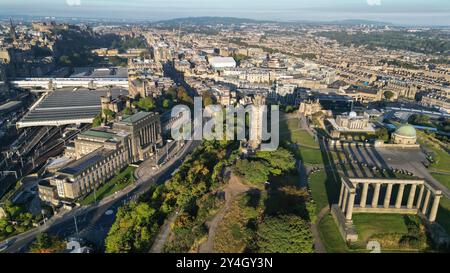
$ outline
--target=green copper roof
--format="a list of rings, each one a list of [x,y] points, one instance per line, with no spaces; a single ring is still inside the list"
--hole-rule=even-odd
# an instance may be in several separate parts
[[[398,135],[408,137],[416,137],[416,129],[412,126],[408,124],[404,125],[403,125],[398,128],[395,133]]]
[[[122,120],[123,123],[132,124],[152,114],[153,113],[145,112],[139,112],[131,116],[129,116],[127,117]]]

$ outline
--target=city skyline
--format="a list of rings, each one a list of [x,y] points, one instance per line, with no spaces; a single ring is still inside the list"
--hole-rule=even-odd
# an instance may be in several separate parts
[[[117,0],[95,0],[91,1],[75,0],[50,0],[40,1],[39,8],[29,4],[31,0],[8,1],[0,0],[0,15],[25,16],[89,17],[94,18],[127,19],[145,19],[154,21],[184,17],[217,16],[223,16],[265,20],[286,21],[330,21],[352,19],[358,19],[378,21],[401,25],[446,26],[450,25],[450,2],[442,0],[434,0],[430,1],[416,0],[409,1],[403,0],[346,0],[337,2],[328,0],[304,1],[280,0],[275,4],[270,0],[259,1],[256,8],[254,2],[241,3],[237,0],[231,0],[226,2],[198,0],[176,1],[167,2],[158,0],[147,1],[135,0],[125,2]]]

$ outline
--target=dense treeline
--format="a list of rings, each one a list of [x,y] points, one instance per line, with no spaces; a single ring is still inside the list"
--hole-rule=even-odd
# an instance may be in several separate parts
[[[116,219],[106,239],[106,252],[116,253],[125,252],[144,252],[148,251],[159,228],[167,216],[176,209],[180,210],[174,233],[175,238],[171,247],[172,251],[185,250],[195,241],[196,234],[204,232],[200,225],[196,225],[199,220],[203,219],[209,209],[214,207],[214,202],[218,201],[213,192],[222,181],[222,173],[226,165],[230,164],[237,155],[236,150],[239,146],[237,142],[226,142],[208,141],[194,151],[185,161],[167,183],[153,188],[137,202],[133,202],[119,209]]]
[[[247,159],[241,160],[237,162],[234,171],[237,175],[242,177],[248,182],[254,184],[259,184],[268,181],[270,175],[279,175],[285,172],[292,171],[295,167],[295,159],[293,155],[287,150],[283,148],[279,148],[278,150],[271,152],[262,151],[258,151],[255,156],[250,157]]]
[[[0,240],[2,240],[17,233],[21,233],[31,228],[35,224],[42,220],[42,215],[33,216],[31,213],[29,213],[24,205],[18,205],[14,204],[10,201],[7,201],[1,205],[4,212],[5,216],[0,219]]]

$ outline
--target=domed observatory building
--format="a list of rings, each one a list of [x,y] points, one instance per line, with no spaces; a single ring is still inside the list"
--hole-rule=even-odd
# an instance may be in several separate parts
[[[394,144],[409,145],[415,145],[417,141],[417,137],[416,130],[413,126],[407,124],[399,127],[392,135],[392,140]]]

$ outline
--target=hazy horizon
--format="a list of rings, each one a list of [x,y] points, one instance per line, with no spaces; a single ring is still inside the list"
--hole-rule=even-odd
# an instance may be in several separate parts
[[[337,1],[329,0],[281,0],[273,1],[269,0],[249,1],[244,2],[237,0],[220,1],[216,0],[174,0],[170,1],[156,0],[130,0],[126,1],[118,0],[18,0],[13,1],[7,0],[0,0],[0,15],[7,16],[34,16],[94,18],[163,20],[183,17],[220,16],[265,20],[286,21],[328,21],[352,19],[357,19],[387,22],[395,24],[434,26],[432,25],[450,26],[450,0],[341,0]]]

